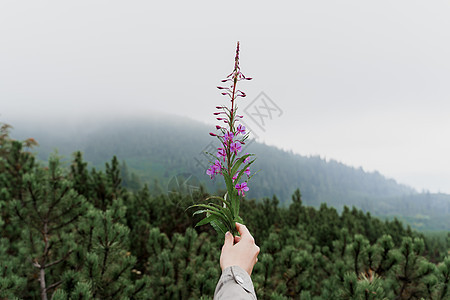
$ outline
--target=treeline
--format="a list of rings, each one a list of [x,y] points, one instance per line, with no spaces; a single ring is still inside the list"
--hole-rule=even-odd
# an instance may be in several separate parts
[[[15,141],[9,138],[7,126],[2,126],[0,134],[0,299],[211,299],[220,274],[219,259],[223,238],[216,235],[210,227],[192,228],[197,221],[186,208],[194,202],[204,201],[208,195],[202,188],[156,195],[146,186],[133,192],[123,187],[120,166],[116,157],[106,164],[104,172],[88,168],[80,152],[75,153],[70,164],[65,167],[57,156],[53,155],[45,166],[38,164],[29,149],[35,144],[35,140]],[[382,221],[354,208],[345,208],[341,214],[324,204],[318,209],[303,205],[299,189],[292,195],[292,204],[287,208],[279,207],[279,199],[243,200],[241,214],[262,250],[252,275],[258,299],[448,299],[450,274],[449,240],[431,242],[398,221]]]
[[[366,172],[360,168],[352,168],[336,161],[315,157],[306,157],[265,145],[250,142],[244,152],[257,153],[257,158],[252,170],[264,170],[252,179],[252,186],[247,197],[259,199],[276,194],[282,207],[290,204],[292,194],[298,187],[302,192],[304,204],[318,208],[324,202],[336,208],[341,212],[344,206],[355,206],[376,216],[385,217],[398,216],[418,230],[450,230],[450,196],[443,194],[420,194],[408,187],[386,178],[377,172]],[[219,181],[211,182],[205,172],[208,165],[208,156],[201,151],[215,152],[215,140],[208,135],[210,127],[190,120],[172,116],[152,116],[145,120],[126,118],[112,122],[103,121],[91,126],[81,126],[74,131],[55,126],[34,131],[32,126],[18,134],[23,137],[33,136],[39,139],[38,157],[45,161],[56,147],[66,157],[76,150],[82,150],[85,158],[91,165],[103,170],[104,162],[115,155],[127,163],[130,175],[134,173],[136,178],[152,187],[156,179],[165,193],[171,180],[176,176],[186,172],[196,176],[209,192],[213,193],[225,186]]]

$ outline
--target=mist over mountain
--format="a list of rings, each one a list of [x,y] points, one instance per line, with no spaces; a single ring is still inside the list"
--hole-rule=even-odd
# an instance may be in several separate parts
[[[100,168],[115,155],[126,164],[128,171],[137,175],[142,183],[146,183],[151,187],[167,193],[169,181],[178,175],[192,175],[211,192],[224,188],[224,184],[219,180],[211,181],[205,172],[208,165],[208,156],[205,152],[213,152],[219,145],[217,140],[207,135],[213,127],[190,119],[167,115],[158,115],[154,114],[147,118],[125,117],[101,121],[88,121],[82,124],[42,123],[38,126],[19,122],[14,125],[11,136],[18,139],[35,138],[40,145],[36,150],[40,159],[46,161],[49,154],[57,149],[59,154],[70,159],[73,152],[80,150],[92,167]],[[304,156],[253,141],[248,141],[242,152],[256,153],[257,160],[252,167],[252,172],[260,171],[250,180],[248,197],[260,199],[275,195],[283,205],[290,203],[293,192],[299,187],[304,204],[317,207],[324,202],[340,210],[345,206],[355,206],[378,216],[397,216],[409,223],[415,228],[425,230],[450,230],[450,195],[441,194],[419,193],[412,188],[385,177],[377,172],[366,172],[361,168],[349,167],[335,160],[326,160],[317,156]]]

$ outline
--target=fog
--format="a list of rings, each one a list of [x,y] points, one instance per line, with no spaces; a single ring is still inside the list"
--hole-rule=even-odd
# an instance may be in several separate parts
[[[225,1],[131,1],[0,1],[0,121],[17,125],[28,123],[62,122],[82,126],[103,118],[130,116],[151,117],[154,112],[175,114],[214,125],[212,113],[216,105],[228,103],[215,88],[232,69],[236,42],[241,41],[241,67],[244,74],[255,79],[240,86],[249,95],[239,105],[248,127],[260,141],[305,155],[318,155],[371,171],[375,170],[417,189],[450,193],[450,84],[450,5],[448,1],[327,1]]]

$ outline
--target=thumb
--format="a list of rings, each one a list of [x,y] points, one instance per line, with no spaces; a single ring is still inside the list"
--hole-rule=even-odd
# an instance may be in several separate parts
[[[225,234],[224,247],[229,247],[233,246],[234,242],[233,236],[229,231]]]

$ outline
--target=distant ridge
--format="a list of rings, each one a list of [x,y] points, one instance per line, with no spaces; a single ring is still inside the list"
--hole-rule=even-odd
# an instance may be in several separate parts
[[[68,157],[77,150],[82,151],[86,160],[96,167],[100,167],[114,155],[125,161],[130,170],[138,174],[143,181],[152,185],[156,179],[164,191],[170,179],[181,173],[195,175],[211,192],[224,186],[220,181],[212,182],[205,173],[207,160],[202,152],[206,150],[213,151],[215,139],[209,137],[210,126],[187,118],[169,115],[153,115],[147,119],[126,117],[107,121],[94,121],[84,125],[59,126],[42,124],[38,127],[24,124],[13,124],[12,136],[19,139],[33,137],[39,142],[38,157],[44,161],[56,147],[61,155]],[[306,205],[317,206],[324,202],[340,210],[345,206],[355,206],[378,216],[398,216],[415,228],[422,230],[450,230],[450,196],[445,194],[429,194],[419,193],[412,188],[385,177],[377,172],[366,172],[361,168],[349,167],[335,160],[326,160],[316,156],[307,157],[281,150],[275,147],[253,142],[244,150],[258,155],[252,171],[261,170],[249,184],[251,189],[247,196],[259,199],[276,195],[282,204],[289,204],[292,193],[299,187],[302,194],[302,200]]]

